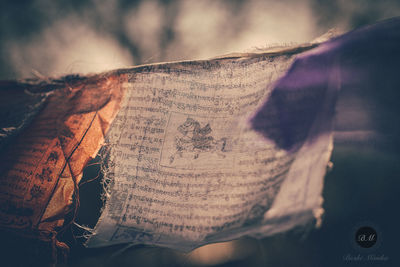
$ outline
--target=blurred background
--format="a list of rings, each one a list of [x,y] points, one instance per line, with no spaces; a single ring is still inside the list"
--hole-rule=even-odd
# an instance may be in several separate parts
[[[334,27],[345,31],[386,18],[400,14],[400,2],[396,0],[356,0],[299,0],[295,1],[285,0],[277,1],[245,0],[148,0],[144,1],[120,0],[24,0],[12,1],[2,0],[0,4],[0,79],[32,77],[33,73],[51,76],[74,73],[87,73],[128,66],[156,62],[189,59],[203,59],[232,52],[239,52],[257,48],[305,42],[310,41]]]
[[[355,1],[345,0],[330,1],[326,0],[269,1],[251,0],[214,1],[208,0],[157,0],[142,1],[112,0],[107,1],[97,0],[22,0],[0,2],[0,79],[16,79],[37,76],[56,76],[74,73],[86,74],[135,65],[157,62],[191,59],[204,59],[223,54],[246,51],[280,45],[289,45],[310,41],[333,28],[346,31],[384,19],[400,15],[400,2],[396,0],[359,0]],[[326,175],[323,195],[325,213],[321,227],[317,229],[311,224],[288,232],[260,240],[245,238],[230,242],[206,246],[189,253],[182,253],[168,249],[143,246],[117,246],[101,249],[84,249],[79,242],[72,241],[69,266],[286,266],[349,266],[356,265],[399,266],[398,246],[399,234],[397,230],[399,219],[397,212],[400,166],[399,153],[390,147],[390,143],[383,144],[367,137],[359,142],[346,143],[344,139],[336,141],[332,157],[333,169]],[[378,114],[377,118],[387,115],[382,107],[372,108],[374,93],[360,99],[356,94],[348,94],[339,99],[337,125],[356,125],[360,129],[373,128],[369,114],[373,112]],[[377,248],[369,254],[388,256],[388,260],[382,261],[359,262],[344,260],[347,255],[355,256],[361,253],[354,245],[354,229],[365,223],[375,225],[382,240]],[[88,197],[101,186],[97,184],[81,188],[82,209],[89,210],[94,206],[99,206],[98,197]],[[95,224],[99,212],[95,211],[80,214],[79,219],[91,227]],[[96,176],[99,170],[95,165],[86,169],[85,177]],[[385,119],[395,122],[397,118],[391,110],[391,117]]]

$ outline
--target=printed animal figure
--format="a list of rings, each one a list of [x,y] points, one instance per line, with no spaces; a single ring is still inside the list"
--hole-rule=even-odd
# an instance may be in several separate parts
[[[197,159],[201,153],[209,152],[210,153],[217,153],[221,158],[226,156],[221,152],[226,152],[226,148],[227,138],[222,138],[216,141],[213,136],[210,135],[212,131],[209,122],[202,128],[199,122],[191,118],[187,118],[185,122],[178,127],[177,129],[181,136],[175,136],[175,143],[176,151],[170,158],[170,165],[174,162],[176,155],[182,158],[184,152],[189,153],[193,153],[193,158]]]

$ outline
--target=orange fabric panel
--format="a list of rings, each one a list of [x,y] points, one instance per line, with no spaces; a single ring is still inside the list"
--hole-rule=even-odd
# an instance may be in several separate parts
[[[117,112],[122,98],[122,90],[119,82],[125,78],[114,74],[106,76],[99,75],[70,83],[65,83],[65,87],[51,92],[44,107],[31,123],[16,139],[1,156],[1,162],[8,168],[1,174],[0,185],[0,228],[14,228],[37,229],[53,231],[55,226],[62,225],[64,217],[68,211],[72,202],[72,196],[78,189],[77,185],[81,179],[83,170],[86,164],[95,156],[104,140],[104,135]]]

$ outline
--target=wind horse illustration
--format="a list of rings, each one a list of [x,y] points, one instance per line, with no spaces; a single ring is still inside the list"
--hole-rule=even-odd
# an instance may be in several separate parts
[[[193,159],[197,159],[201,153],[216,153],[220,158],[225,158],[224,152],[227,152],[226,148],[227,146],[227,138],[225,137],[217,140],[211,135],[212,131],[210,124],[208,123],[203,127],[201,127],[200,123],[192,118],[188,117],[185,122],[179,125],[177,129],[179,133],[178,136],[175,136],[175,145],[176,151],[171,155],[169,159],[171,164],[175,161],[176,156],[183,157],[185,153],[193,154]]]

